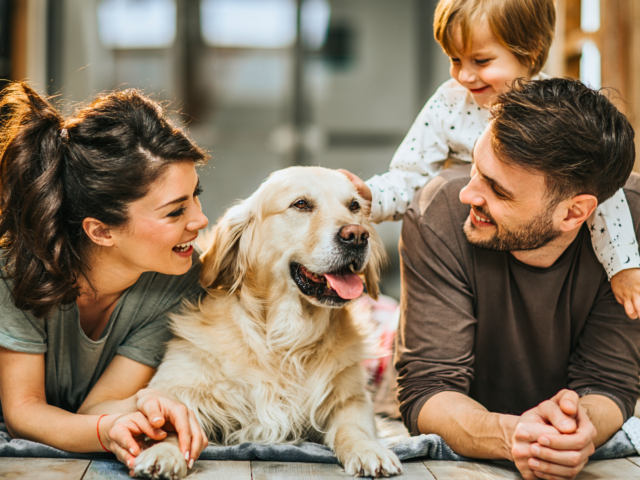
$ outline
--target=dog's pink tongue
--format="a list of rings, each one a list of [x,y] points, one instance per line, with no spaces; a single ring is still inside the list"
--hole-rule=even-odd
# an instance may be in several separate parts
[[[332,288],[336,291],[341,298],[346,299],[354,299],[359,297],[364,292],[363,283],[360,277],[353,273],[342,275],[324,274]]]

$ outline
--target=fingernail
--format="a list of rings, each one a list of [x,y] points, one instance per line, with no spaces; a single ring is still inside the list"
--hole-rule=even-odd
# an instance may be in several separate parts
[[[544,437],[540,437],[538,440],[538,443],[544,446],[549,446],[550,444],[550,442],[548,438]]]
[[[156,417],[152,419],[153,424],[154,423],[158,422],[162,420],[162,417]]]
[[[133,468],[133,462],[132,460],[128,460],[127,462],[127,466],[130,468]]]
[[[155,431],[157,435],[164,435],[167,433],[164,430],[160,429],[156,429]]]
[[[134,450],[133,448],[130,448],[129,451],[132,455],[135,455]]]
[[[532,445],[531,450],[534,455],[538,455],[540,454],[540,450],[539,446],[535,445]]]
[[[191,459],[189,462],[188,468],[190,469],[192,468],[194,463],[194,459]]]
[[[188,450],[185,454],[185,460],[188,461],[189,461],[190,453]]]
[[[539,466],[540,464],[541,463],[537,460],[532,458],[532,459],[529,460],[529,465],[534,468]]]

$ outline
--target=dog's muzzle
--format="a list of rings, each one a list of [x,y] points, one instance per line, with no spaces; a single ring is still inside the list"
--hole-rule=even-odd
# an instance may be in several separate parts
[[[359,225],[346,225],[341,228],[336,237],[336,242],[338,257],[335,267],[323,273],[312,272],[303,265],[296,262],[289,263],[291,276],[301,292],[305,295],[315,298],[317,301],[335,306],[340,306],[353,299],[357,298],[362,294],[364,289],[363,282],[358,273],[363,267],[367,258],[369,233],[365,228]]]

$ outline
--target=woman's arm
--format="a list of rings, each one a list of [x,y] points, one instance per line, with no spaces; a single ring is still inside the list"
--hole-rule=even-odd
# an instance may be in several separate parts
[[[78,414],[89,415],[128,412],[138,411],[135,395],[141,389],[147,386],[157,369],[155,369],[120,355],[116,355],[77,411]]]
[[[116,355],[101,377],[78,410],[78,414],[100,414],[126,412],[142,412],[148,420],[151,426],[164,434],[163,430],[174,431],[178,434],[179,446],[184,456],[192,462],[197,459],[208,442],[205,434],[202,430],[193,412],[189,410],[181,403],[156,390],[145,388],[155,373],[155,369],[120,355]]]
[[[77,415],[47,404],[45,392],[44,354],[30,354],[11,351],[0,347],[0,397],[2,404],[3,413],[8,430],[12,437],[31,440],[50,445],[60,449],[76,452],[95,452],[103,450],[97,435],[98,415]],[[102,440],[105,445],[110,441],[108,433],[123,415],[111,415],[102,419],[100,426]],[[147,435],[157,437],[153,428],[140,425]]]
[[[46,404],[44,354],[30,354],[16,352],[0,347],[0,397],[6,425],[12,437],[36,441],[64,450],[76,452],[97,452],[103,450],[97,435],[98,420],[102,414],[109,414],[100,420],[100,434],[103,445],[117,455],[120,460],[130,466],[141,450],[135,438],[144,434],[155,440],[162,440],[167,434],[158,428],[168,420],[178,433],[182,453],[190,452],[189,457],[196,459],[206,444],[206,439],[193,414],[183,405],[164,397],[160,393],[147,389],[141,391],[153,374],[153,369],[123,357],[116,356],[76,414]],[[153,427],[147,418],[154,418],[163,417]],[[131,392],[129,397],[121,398]]]

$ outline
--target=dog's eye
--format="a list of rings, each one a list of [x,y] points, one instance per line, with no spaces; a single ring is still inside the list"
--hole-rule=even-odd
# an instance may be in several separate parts
[[[349,207],[350,210],[353,211],[358,211],[360,208],[360,206],[358,202],[356,201],[352,201]]]
[[[301,210],[306,210],[310,209],[310,207],[307,201],[303,200],[299,200],[295,202],[291,205]]]

